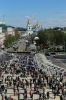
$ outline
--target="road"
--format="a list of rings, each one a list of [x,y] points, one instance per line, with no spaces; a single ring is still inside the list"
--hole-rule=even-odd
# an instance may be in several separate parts
[[[47,58],[48,59],[52,61],[52,63],[60,67],[65,68],[66,68],[66,59],[54,58],[53,55],[49,55],[51,56],[46,56]]]
[[[19,39],[21,40],[17,41],[17,43],[13,44],[13,46],[7,49],[7,51],[11,51],[14,50],[13,47],[15,48],[19,48],[15,50],[21,50],[21,51],[26,49],[26,43],[24,39]]]
[[[24,39],[22,39],[17,43],[16,47],[17,46],[19,50],[25,50],[26,46],[26,43]]]

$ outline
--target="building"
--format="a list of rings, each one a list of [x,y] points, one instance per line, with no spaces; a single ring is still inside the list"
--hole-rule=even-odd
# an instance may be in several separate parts
[[[28,18],[27,27],[27,31],[26,31],[28,35],[32,34],[33,32],[30,20]]]
[[[15,35],[13,34],[15,34],[14,31],[14,27],[6,25],[6,23],[4,22],[0,22],[0,47],[2,47],[4,42],[5,36],[7,34]]]
[[[26,30],[27,35],[29,35],[35,32],[37,32],[41,30],[42,30],[42,25],[38,24],[38,20],[35,26],[34,24],[32,28],[32,26],[30,20],[28,18],[27,27],[27,32]]]
[[[3,33],[1,34],[0,32],[0,47],[4,45],[3,44],[5,39],[5,34]]]
[[[15,28],[11,26],[7,26],[7,33],[13,35],[15,35],[14,29]]]
[[[35,26],[34,24],[33,29],[34,32],[38,32],[38,31],[42,30],[42,25],[39,24],[37,20],[37,22]]]
[[[12,26],[6,25],[4,21],[3,24],[1,21],[0,23],[0,33],[3,33],[12,34],[13,36],[14,32],[14,27]]]

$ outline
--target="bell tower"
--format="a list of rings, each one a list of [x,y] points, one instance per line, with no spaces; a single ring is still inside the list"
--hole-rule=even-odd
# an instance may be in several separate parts
[[[32,34],[33,33],[31,23],[29,19],[28,18],[27,27],[27,31],[28,35]]]

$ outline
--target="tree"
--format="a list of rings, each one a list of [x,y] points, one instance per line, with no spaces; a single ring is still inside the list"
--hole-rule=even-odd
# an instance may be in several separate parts
[[[4,42],[4,46],[7,47],[17,40],[18,40],[20,36],[17,32],[16,30],[15,33],[16,31],[15,35],[8,34],[5,38]]]
[[[60,31],[56,31],[56,30],[49,28],[51,29],[46,29],[38,32],[37,36],[39,37],[39,44],[44,44],[44,46],[48,46],[49,48],[48,42],[50,45],[54,45],[52,44],[57,45],[62,45],[63,43],[64,37],[65,37],[64,33]],[[66,39],[65,38],[65,40],[66,40]]]

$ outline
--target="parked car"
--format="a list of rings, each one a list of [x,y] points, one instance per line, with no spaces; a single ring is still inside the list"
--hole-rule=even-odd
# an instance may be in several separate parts
[[[50,56],[50,53],[49,52],[45,52],[46,57],[47,56]]]

